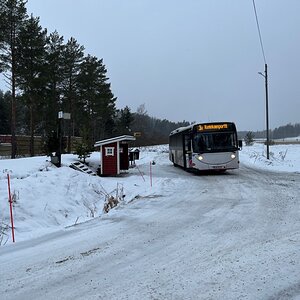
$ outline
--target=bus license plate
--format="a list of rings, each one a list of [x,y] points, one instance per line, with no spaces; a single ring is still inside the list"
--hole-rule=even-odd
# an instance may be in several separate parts
[[[212,166],[213,169],[225,169],[225,166]]]

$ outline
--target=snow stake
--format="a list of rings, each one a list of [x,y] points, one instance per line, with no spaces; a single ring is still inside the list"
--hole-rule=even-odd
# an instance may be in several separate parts
[[[152,188],[152,163],[150,160],[150,185]]]
[[[145,183],[145,179],[138,166],[137,164],[136,166],[140,174],[144,181]]]
[[[14,230],[13,213],[12,201],[10,185],[10,176],[11,175],[7,174],[8,184],[8,192],[9,196],[10,212],[11,225],[12,231],[12,238],[14,244],[15,241]]]

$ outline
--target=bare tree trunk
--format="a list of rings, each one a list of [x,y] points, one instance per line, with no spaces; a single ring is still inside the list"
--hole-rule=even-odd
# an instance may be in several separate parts
[[[16,133],[16,94],[15,79],[16,81],[15,74],[16,65],[15,48],[15,42],[14,44],[15,38],[15,30],[13,26],[12,25],[11,36],[11,42],[12,40],[11,47],[11,85],[12,91],[11,112],[11,141],[12,147],[11,154],[11,158],[15,160],[17,152]]]

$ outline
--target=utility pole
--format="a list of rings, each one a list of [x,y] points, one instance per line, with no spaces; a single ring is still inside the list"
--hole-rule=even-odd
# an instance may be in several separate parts
[[[259,74],[262,75],[265,79],[265,88],[266,106],[266,137],[267,155],[267,159],[269,159],[269,147],[270,143],[269,132],[269,119],[268,96],[268,73],[267,64],[265,64],[265,74],[262,74],[260,71]]]
[[[267,155],[267,159],[269,159],[269,147],[270,143],[269,136],[269,123],[268,104],[268,78],[267,65],[266,58],[263,45],[263,42],[260,29],[257,12],[255,2],[255,0],[252,0],[253,4],[254,11],[256,19],[256,21],[259,37],[262,53],[265,64],[265,74],[262,74],[260,71],[259,74],[262,75],[265,79],[265,84],[266,104],[266,137]]]
[[[268,104],[268,79],[267,64],[265,64],[265,84],[266,102],[266,127],[267,133],[266,131],[267,143],[267,159],[269,159],[269,146],[270,142],[269,135],[269,116],[268,109],[269,111]]]

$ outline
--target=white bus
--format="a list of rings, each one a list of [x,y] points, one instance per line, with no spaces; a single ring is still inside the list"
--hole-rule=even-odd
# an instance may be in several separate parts
[[[169,138],[169,158],[175,166],[180,166],[187,170],[210,170],[225,171],[229,169],[235,169],[239,168],[239,151],[242,146],[242,141],[238,140],[236,127],[234,123],[230,122],[218,122],[216,123],[203,123],[193,124],[189,126],[179,128],[171,132]]]

